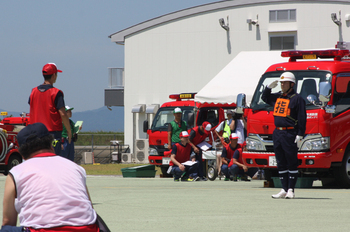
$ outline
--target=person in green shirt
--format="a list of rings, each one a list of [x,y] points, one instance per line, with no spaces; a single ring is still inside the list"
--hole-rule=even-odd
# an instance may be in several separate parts
[[[68,137],[67,130],[63,124],[62,138],[63,142],[62,143],[62,149],[61,156],[62,156],[74,162],[74,153],[75,155],[74,142],[76,141],[77,137],[77,132],[82,129],[82,126],[78,127],[75,127],[75,123],[70,119],[69,119],[71,130],[73,136],[71,143],[68,142]],[[72,110],[74,109],[73,107],[65,106],[65,109],[68,116],[70,118],[72,117]]]
[[[182,131],[187,131],[187,124],[186,122],[182,120],[182,112],[181,108],[178,107],[173,110],[175,119],[169,123],[168,128],[168,149],[171,150],[174,144],[177,143],[181,142],[180,138],[179,136]]]

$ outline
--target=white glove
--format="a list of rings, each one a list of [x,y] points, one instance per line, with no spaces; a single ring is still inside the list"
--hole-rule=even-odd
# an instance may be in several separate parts
[[[303,138],[303,136],[297,135],[295,139],[295,142],[294,143],[300,142]]]
[[[271,89],[275,88],[278,84],[278,80],[276,80],[274,81],[267,86],[267,87]]]

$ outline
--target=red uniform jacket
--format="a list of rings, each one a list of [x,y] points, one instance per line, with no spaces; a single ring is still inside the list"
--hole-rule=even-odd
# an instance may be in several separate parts
[[[242,155],[242,148],[240,144],[237,144],[237,145],[236,149],[232,149],[230,145],[230,144],[226,145],[225,147],[227,154],[227,158],[231,160],[230,161],[228,165],[228,167],[231,167],[233,164],[233,158],[232,160],[233,154],[234,154],[236,150],[240,153],[239,154],[238,162],[243,164]]]
[[[196,132],[194,133],[196,133],[194,138],[193,138],[191,142],[195,145],[197,145],[205,140],[205,138],[209,135],[205,133],[203,134],[202,134],[198,131],[200,130],[199,128],[201,127],[197,126],[191,129],[194,131]]]
[[[32,89],[30,97],[30,124],[33,124],[37,122],[41,122],[47,127],[48,131],[62,131],[63,127],[62,126],[62,120],[59,112],[55,105],[55,99],[57,94],[60,90],[54,87],[47,90],[43,92],[39,91],[37,87]]]
[[[193,148],[191,146],[188,142],[185,147],[182,144],[178,143],[177,143],[173,146],[176,146],[176,154],[172,152],[172,154],[175,154],[175,159],[180,163],[182,163],[190,160],[191,149]],[[169,163],[170,166],[174,166],[173,162],[171,160]],[[174,151],[174,150],[175,149],[171,150]]]

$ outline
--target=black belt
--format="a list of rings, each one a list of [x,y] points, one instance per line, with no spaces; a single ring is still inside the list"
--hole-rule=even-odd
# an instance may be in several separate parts
[[[277,130],[292,130],[295,128],[293,127],[276,127]]]

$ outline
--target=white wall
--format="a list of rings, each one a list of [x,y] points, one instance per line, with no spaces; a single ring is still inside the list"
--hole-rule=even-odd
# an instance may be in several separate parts
[[[169,100],[168,94],[186,92],[197,92],[237,55],[241,51],[258,51],[269,50],[269,33],[280,33],[289,34],[291,30],[297,33],[297,42],[296,49],[312,49],[328,47],[333,48],[339,39],[339,33],[338,26],[331,21],[331,13],[336,13],[339,19],[339,10],[342,10],[342,29],[344,41],[350,41],[350,29],[344,19],[346,14],[350,14],[350,4],[300,3],[264,4],[246,7],[240,7],[214,11],[176,20],[126,37],[125,44],[125,143],[132,145],[132,116],[131,107],[138,104],[161,104]],[[297,21],[285,23],[269,23],[269,10],[277,10],[280,9],[297,9]],[[219,25],[218,19],[223,17],[227,21],[228,15],[230,30],[228,35]],[[260,27],[247,25],[247,18],[255,19],[258,13]],[[146,138],[146,134],[142,132],[142,115],[141,117],[137,138]],[[247,62],[247,70],[254,68],[254,64]]]

